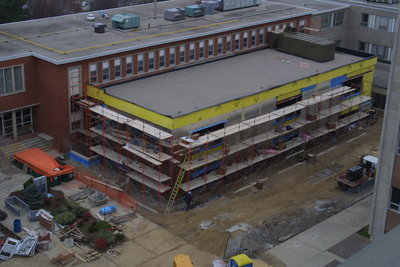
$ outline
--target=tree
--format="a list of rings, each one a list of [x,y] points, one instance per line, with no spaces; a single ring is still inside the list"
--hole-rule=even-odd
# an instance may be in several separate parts
[[[65,0],[27,0],[26,6],[27,4],[28,14],[30,19],[34,19],[48,17],[64,15],[74,13],[80,11],[80,5],[79,1]]]
[[[0,0],[0,24],[5,23],[19,21],[26,19],[26,15],[25,8],[26,0]]]
[[[29,205],[32,210],[34,210],[42,208],[44,206],[44,202],[42,194],[36,184],[33,183],[33,184],[28,185],[24,190],[24,194],[26,203]]]

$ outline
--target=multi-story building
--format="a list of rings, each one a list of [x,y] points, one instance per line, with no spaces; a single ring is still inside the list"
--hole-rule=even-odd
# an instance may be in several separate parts
[[[0,25],[0,117],[0,135],[17,137],[27,131],[44,132],[54,137],[55,148],[66,152],[72,149],[71,157],[89,166],[95,158],[111,164],[136,183],[161,193],[169,192],[180,178],[186,178],[178,187],[184,191],[196,189],[255,168],[267,160],[301,151],[313,144],[328,140],[346,130],[347,126],[360,121],[368,116],[376,57],[369,54],[342,49],[332,54],[333,60],[321,63],[269,49],[268,32],[281,32],[287,28],[305,31],[310,28],[312,15],[327,10],[335,10],[338,5],[325,2],[321,5],[307,6],[262,1],[259,6],[223,12],[198,18],[187,18],[183,21],[173,22],[151,16],[153,5],[146,5],[109,10],[109,17],[121,13],[133,13],[141,17],[141,27],[126,30],[113,28],[107,19],[96,19],[107,25],[105,32],[92,27],[92,23],[85,20],[87,14],[80,14],[25,22]],[[158,8],[184,7],[189,1],[159,2]],[[337,26],[343,22],[343,15],[331,15],[331,24]],[[329,45],[333,42],[316,39],[321,43]]]

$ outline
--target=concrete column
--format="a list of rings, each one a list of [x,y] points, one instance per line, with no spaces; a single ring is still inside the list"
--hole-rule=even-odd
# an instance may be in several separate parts
[[[392,55],[392,60],[389,79],[389,84],[387,94],[385,111],[380,142],[379,157],[379,161],[377,169],[377,176],[374,189],[374,197],[372,205],[372,209],[370,229],[371,239],[376,240],[380,239],[383,235],[385,230],[387,213],[391,196],[391,191],[395,156],[398,152],[399,142],[400,110],[400,66],[400,51],[397,49],[400,44],[400,36],[398,30],[395,35],[395,41],[393,45],[394,52]],[[397,17],[396,29],[399,29],[399,14]]]
[[[13,139],[17,139],[18,138],[17,127],[16,115],[16,111],[12,111],[12,123],[13,135]]]

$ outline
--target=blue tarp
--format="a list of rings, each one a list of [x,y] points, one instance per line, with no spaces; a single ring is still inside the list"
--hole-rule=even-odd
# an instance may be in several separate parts
[[[307,92],[312,90],[316,89],[316,85],[310,85],[312,86],[305,87],[301,89],[301,93]]]
[[[190,179],[194,179],[205,174],[214,170],[220,167],[222,163],[221,161],[218,161],[207,165],[206,167],[200,168],[196,170],[191,172],[190,175]]]
[[[332,88],[334,87],[341,86],[344,81],[347,80],[347,75],[343,75],[332,79],[330,83],[330,87]]]

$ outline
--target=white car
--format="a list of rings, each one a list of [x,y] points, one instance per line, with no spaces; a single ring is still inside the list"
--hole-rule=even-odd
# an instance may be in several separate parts
[[[95,21],[95,19],[96,19],[94,14],[93,13],[89,13],[86,18],[87,21]]]

